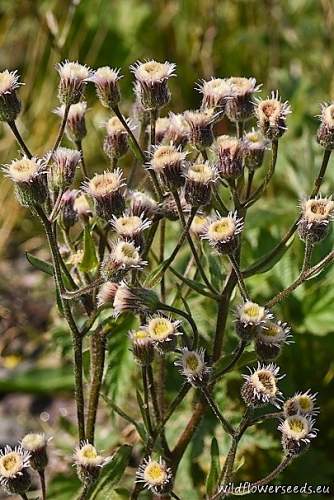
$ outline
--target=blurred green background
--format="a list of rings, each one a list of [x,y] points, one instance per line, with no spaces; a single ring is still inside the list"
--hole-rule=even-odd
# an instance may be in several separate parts
[[[173,0],[76,0],[71,1],[59,0],[0,0],[0,69],[17,69],[26,85],[19,90],[25,107],[18,124],[31,149],[38,155],[47,152],[57,132],[58,118],[51,112],[57,105],[57,75],[53,65],[66,58],[76,60],[94,67],[109,65],[122,68],[123,111],[130,114],[133,102],[131,77],[128,66],[141,57],[176,62],[178,76],[171,82],[172,96],[171,109],[179,111],[199,105],[200,98],[194,87],[195,81],[212,76],[255,76],[263,85],[263,95],[277,88],[291,104],[293,112],[289,119],[289,130],[280,143],[278,166],[274,181],[263,199],[249,212],[244,262],[248,264],[275,244],[296,215],[298,200],[309,191],[321,161],[322,152],[315,139],[320,103],[334,99],[334,4],[332,0],[257,1]],[[71,447],[71,415],[70,392],[72,385],[69,349],[67,333],[52,304],[52,284],[33,271],[25,261],[24,251],[48,257],[39,228],[16,203],[10,183],[3,178],[0,189],[0,344],[2,359],[0,366],[1,419],[0,442],[4,444],[10,435],[13,440],[31,426],[55,434],[55,424],[63,439],[54,439],[65,457]],[[318,425],[320,432],[310,451],[291,465],[279,479],[286,484],[333,484],[334,412],[333,385],[334,371],[334,270],[330,269],[295,292],[292,297],[278,308],[280,317],[291,324],[296,343],[286,348],[280,363],[287,376],[282,385],[285,395],[309,388],[319,393],[321,412]],[[199,486],[208,469],[210,438],[215,431],[223,456],[227,445],[210,415],[203,423],[182,467],[180,476],[188,477],[178,492],[184,500],[200,498]],[[250,433],[244,440],[245,461],[239,472],[239,480],[256,480],[271,470],[280,458],[279,435],[273,426],[265,423],[259,432]],[[252,295],[260,302],[291,282],[297,274],[303,251],[302,245],[296,240],[284,258],[271,272],[254,277],[249,281]],[[93,171],[105,168],[107,163],[102,151],[102,133],[100,125],[107,116],[96,100],[93,89],[87,91],[89,134],[84,144],[88,165]],[[113,387],[117,401],[134,412],[135,401],[130,397],[135,370],[125,343],[117,340],[110,370],[117,376],[117,387]],[[114,416],[101,422],[106,430],[99,436],[104,448],[135,440],[131,430]],[[230,374],[217,396],[232,418],[240,416],[240,404],[226,402],[226,392],[236,401],[241,377]],[[71,492],[76,485],[68,476],[68,483],[58,482],[65,467],[59,456],[54,465],[57,474],[50,499],[72,499]],[[17,148],[8,129],[2,124],[0,128],[0,164],[15,158]],[[194,315],[204,332],[213,327],[201,300],[193,299],[196,308]],[[323,194],[331,194],[334,184],[332,161],[322,190]],[[334,239],[331,235],[315,253],[319,259],[332,248]],[[184,416],[173,424],[172,432],[178,433],[186,421],[190,406],[188,401]],[[180,381],[177,377],[168,384],[171,395]],[[231,350],[237,341],[231,333],[228,346]]]

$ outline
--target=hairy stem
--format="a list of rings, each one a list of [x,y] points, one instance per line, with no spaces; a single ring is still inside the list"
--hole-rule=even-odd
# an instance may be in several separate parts
[[[40,480],[41,487],[42,499],[42,500],[46,500],[46,487],[45,476],[45,472],[46,471],[42,470],[38,472]]]
[[[94,444],[95,428],[98,405],[103,376],[105,360],[105,348],[106,340],[105,333],[103,330],[91,335],[91,366],[90,370],[91,376],[90,391],[89,396],[87,413],[86,434],[88,441],[92,444]]]
[[[7,122],[13,133],[20,147],[25,155],[30,159],[32,158],[32,155],[30,151],[24,141],[18,129],[17,128],[15,121],[10,121],[8,122]]]

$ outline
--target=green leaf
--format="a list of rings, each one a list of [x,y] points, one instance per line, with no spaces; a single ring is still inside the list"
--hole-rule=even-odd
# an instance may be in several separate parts
[[[86,225],[84,233],[84,253],[83,258],[79,266],[80,271],[85,272],[93,271],[98,265],[98,260],[96,254],[95,248],[95,244],[90,232],[90,228]]]
[[[103,468],[101,473],[97,482],[94,486],[93,490],[89,496],[90,500],[105,500],[110,497],[112,491],[120,480],[129,461],[132,449],[132,447],[127,445],[122,445],[117,451],[110,462]]]
[[[166,260],[162,262],[151,272],[146,276],[143,285],[145,287],[152,288],[158,284],[161,280],[161,278],[160,273],[168,259],[166,259]]]
[[[294,240],[294,235],[292,235],[290,239],[277,251],[274,257],[268,262],[261,264],[266,260],[267,254],[260,258],[255,264],[259,266],[255,274],[261,274],[266,272],[273,268],[277,262],[279,262],[283,256],[292,244]],[[253,275],[252,266],[242,271],[246,277]]]
[[[243,353],[237,362],[234,366],[234,368],[241,368],[248,364],[252,363],[257,360],[256,352],[254,350],[252,351],[247,351]],[[214,367],[214,373],[218,372],[228,365],[232,359],[233,358],[233,354],[232,353],[225,356],[224,356],[218,361],[217,362]]]
[[[211,464],[210,471],[207,477],[206,485],[206,489],[207,495],[211,496],[214,493],[215,487],[218,481],[220,473],[220,469],[219,448],[218,443],[215,437],[213,437],[211,443],[211,448],[210,452],[211,458]]]
[[[34,256],[31,253],[27,252],[25,254],[27,259],[32,266],[41,271],[51,276],[53,276],[53,266],[52,264],[45,261]]]
[[[69,391],[73,391],[73,374],[71,366],[66,368],[35,368],[22,372],[18,372],[12,371],[8,377],[0,379],[0,393],[19,392],[35,394],[49,394],[57,392]]]

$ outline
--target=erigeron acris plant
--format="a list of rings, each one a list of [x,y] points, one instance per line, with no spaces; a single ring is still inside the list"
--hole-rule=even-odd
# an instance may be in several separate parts
[[[230,448],[220,474],[206,492],[210,500],[227,497],[225,486],[234,480],[234,464],[239,443],[248,428],[268,419],[277,420],[282,437],[282,459],[276,469],[252,485],[266,485],[304,451],[315,437],[316,395],[306,388],[285,400],[280,388],[281,371],[276,362],[285,344],[289,343],[292,335],[289,326],[276,314],[275,306],[334,260],[334,250],[317,263],[313,263],[313,249],[327,236],[334,210],[334,202],[319,193],[334,144],[334,105],[323,105],[317,139],[324,150],[323,160],[312,191],[300,204],[300,214],[280,242],[269,252],[243,269],[240,264],[248,209],[260,199],[274,175],[279,143],[286,130],[290,106],[275,92],[263,99],[257,97],[260,87],[254,78],[213,78],[198,84],[203,99],[200,109],[164,115],[164,108],[170,101],[169,79],[175,76],[175,64],[151,61],[133,64],[136,117],[126,119],[121,110],[120,70],[104,67],[94,71],[76,62],[66,61],[57,65],[59,81],[57,114],[61,117],[59,132],[52,149],[39,158],[33,155],[18,131],[16,120],[21,108],[18,92],[20,84],[17,73],[5,70],[0,75],[0,119],[12,129],[23,154],[3,168],[13,182],[18,201],[40,220],[49,246],[59,311],[66,321],[72,337],[78,436],[74,461],[83,486],[80,499],[88,498],[98,481],[101,469],[114,458],[104,458],[94,447],[95,431],[103,380],[108,330],[105,325],[121,315],[136,315],[141,326],[128,332],[133,356],[139,367],[138,398],[144,429],[139,432],[142,446],[131,498],[136,499],[144,487],[156,497],[178,497],[177,470],[203,416],[211,410],[230,439]],[[43,500],[47,491],[44,472],[47,465],[47,437],[39,434],[28,434],[17,448],[6,447],[0,454],[0,478],[5,491],[25,497],[30,485],[29,465],[40,474]],[[297,279],[262,305],[248,292],[247,278],[270,267],[287,251],[287,243],[296,231],[305,245],[304,259]],[[88,84],[95,85],[97,97],[109,112],[103,149],[110,162],[103,172],[96,172],[85,161],[82,144],[86,135],[84,91]],[[226,373],[234,370],[249,344],[254,345],[258,363],[251,367],[240,390],[240,405],[246,405],[239,425],[232,425],[215,400],[215,389]],[[178,283],[216,304],[216,331],[204,337],[194,320],[184,294],[184,309],[170,303],[168,290]],[[191,418],[172,447],[164,433],[171,417],[191,389],[198,394]],[[185,380],[175,399],[165,409],[163,372],[177,369]],[[225,281],[214,287],[207,272],[202,253],[213,256],[225,271]],[[232,353],[225,353],[226,324],[229,315],[233,316],[238,346]],[[180,227],[172,252],[166,256],[166,224]],[[174,269],[174,263],[184,246],[189,250],[187,271],[183,274]],[[83,370],[83,347],[90,343],[90,375],[85,389]],[[231,122],[231,135],[217,136],[215,125],[225,117]],[[122,157],[133,154],[133,165],[127,176],[122,168]],[[255,182],[268,156],[269,164],[262,181]],[[134,419],[114,405],[113,409],[136,426]],[[71,149],[61,146],[65,133],[72,144]],[[159,241],[159,255],[152,249],[155,240]],[[35,258],[31,262],[38,268],[46,268]],[[188,278],[191,269],[196,269],[196,279]],[[61,246],[65,246],[69,258],[65,261]],[[87,317],[80,328],[78,318]],[[225,354],[231,354],[227,363],[222,359]],[[277,410],[265,412],[273,404]],[[105,321],[105,310],[112,313]],[[138,186],[132,183],[139,177]]]

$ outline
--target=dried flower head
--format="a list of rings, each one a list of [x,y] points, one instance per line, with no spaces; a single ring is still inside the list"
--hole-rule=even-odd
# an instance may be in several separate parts
[[[122,216],[118,218],[114,216],[110,223],[113,228],[117,233],[120,237],[126,241],[132,241],[137,247],[141,249],[144,243],[143,238],[143,231],[150,227],[152,223],[150,220],[144,218],[143,213],[138,216],[133,214],[125,212]]]
[[[90,68],[77,62],[73,62],[66,60],[64,62],[57,64],[56,68],[60,76],[60,80],[58,90],[58,96],[61,103],[67,106],[78,103],[82,96],[86,84],[92,73]]]
[[[109,255],[103,260],[101,267],[101,277],[106,281],[111,281],[118,282],[122,280],[126,274],[128,272],[132,269],[141,269],[148,263],[142,260],[138,249],[133,242],[129,241],[118,240],[113,246]]]
[[[198,237],[202,237],[204,235],[206,228],[208,224],[208,216],[201,214],[199,214],[194,217],[190,227],[190,231],[195,235]]]
[[[248,341],[255,337],[258,331],[258,329],[266,324],[266,322],[272,318],[272,314],[267,311],[264,307],[256,303],[249,301],[247,301],[242,304],[238,306],[236,316],[236,331],[240,338],[246,341]]]
[[[280,397],[282,395],[277,386],[278,381],[284,377],[284,375],[279,376],[279,367],[273,364],[263,365],[258,363],[257,367],[252,370],[249,368],[250,375],[243,375],[245,381],[241,390],[241,395],[247,406],[258,407],[268,404],[273,404],[279,409],[281,401]]]
[[[85,191],[94,199],[97,215],[107,220],[111,219],[113,215],[119,215],[123,212],[125,207],[124,188],[125,184],[122,170],[117,168],[114,172],[106,171],[102,174],[98,174],[85,183],[84,186]]]
[[[122,282],[116,292],[114,300],[114,312],[115,317],[124,312],[130,312],[144,314],[156,311],[159,304],[159,299],[157,295],[153,290],[140,287],[130,287],[124,282]]]
[[[212,77],[209,81],[203,80],[198,84],[197,89],[201,92],[203,96],[202,101],[202,109],[213,109],[220,112],[224,112],[228,99],[233,95],[233,91],[231,85],[227,79],[216,78]]]
[[[230,121],[235,122],[243,122],[250,119],[252,117],[254,110],[253,111],[254,106],[252,100],[254,93],[259,91],[261,85],[256,85],[256,78],[234,77],[230,77],[226,82],[231,89],[231,97],[227,100],[226,107],[226,113]]]
[[[292,416],[297,414],[299,415],[308,416],[315,415],[319,413],[319,408],[315,406],[316,401],[317,393],[312,394],[310,390],[305,391],[307,392],[298,392],[292,397],[285,401],[283,408],[284,414],[285,417]]]
[[[180,357],[175,363],[176,366],[180,367],[180,372],[187,380],[192,386],[197,387],[206,383],[208,379],[210,373],[210,369],[205,362],[205,351],[201,348],[197,350],[190,350],[187,348],[182,348]]]
[[[23,84],[19,83],[19,77],[16,71],[11,71],[5,70],[0,73],[0,121],[9,122],[13,122],[17,117],[19,113],[21,108],[21,104],[16,92],[18,87]]]
[[[131,341],[132,349],[133,354],[138,363],[143,366],[146,366],[152,363],[154,358],[154,345],[151,337],[148,332],[146,328],[141,328],[141,329],[130,332],[129,336]]]
[[[242,143],[237,138],[226,135],[222,135],[217,138],[214,149],[217,156],[217,161],[216,165],[218,172],[223,178],[232,179],[238,178],[242,174],[243,170],[243,154]]]
[[[264,100],[260,99],[255,99],[255,113],[259,129],[266,138],[270,140],[276,140],[284,134],[287,129],[286,120],[287,115],[291,113],[291,109],[287,101],[281,102],[278,91],[276,92],[272,92],[271,96]]]
[[[165,462],[160,457],[159,461],[153,460],[150,456],[150,458],[144,460],[142,464],[138,468],[136,475],[136,481],[139,482],[144,483],[144,487],[151,491],[156,495],[162,495],[167,494],[171,491],[173,483],[173,478],[171,469],[167,466]]]
[[[207,205],[210,201],[213,187],[217,181],[218,177],[216,168],[210,165],[208,161],[204,163],[197,163],[190,165],[185,175],[186,179],[185,186],[185,199],[191,206],[196,207]]]
[[[173,221],[179,220],[179,215],[177,206],[175,200],[174,196],[172,194],[168,194],[159,205],[159,214]],[[183,192],[181,190],[180,197],[180,201],[183,214],[187,214],[191,211],[191,207],[185,200]]]
[[[101,67],[96,70],[89,80],[94,83],[97,95],[102,105],[108,108],[113,108],[118,105],[120,99],[119,80],[123,77],[119,74],[121,69],[112,69],[111,67],[105,66],[106,67]]]
[[[283,448],[286,454],[291,456],[295,456],[306,450],[310,443],[311,439],[315,438],[317,434],[317,429],[314,428],[315,421],[308,417],[301,415],[292,415],[294,416],[289,416],[279,424],[278,428],[282,433],[282,442]]]
[[[193,111],[185,111],[183,116],[189,126],[190,130],[189,138],[191,143],[195,146],[200,149],[210,147],[213,142],[214,138],[212,127],[214,122],[215,116],[212,110],[205,110],[203,111],[197,110]]]
[[[108,281],[104,283],[101,286],[97,295],[97,299],[98,307],[100,307],[106,304],[113,304],[116,292],[119,286],[119,284],[115,282]]]
[[[58,147],[51,156],[51,166],[49,172],[49,186],[52,191],[55,191],[67,189],[72,183],[74,179],[76,170],[81,160],[81,155],[79,151],[63,147]]]
[[[174,349],[176,345],[176,337],[182,333],[178,329],[181,323],[180,321],[174,321],[169,317],[165,316],[161,314],[157,314],[157,315],[149,317],[146,326],[149,335],[156,348],[163,351],[169,351]]]
[[[85,119],[85,114],[87,110],[87,104],[84,100],[70,106],[66,123],[66,133],[68,137],[72,142],[76,143],[80,143],[87,134]],[[65,111],[65,106],[64,104],[59,107],[55,109],[55,113],[63,119]]]
[[[167,104],[170,98],[170,92],[168,88],[168,79],[174,75],[175,65],[168,62],[162,63],[152,60],[148,61],[142,62],[139,61],[130,67],[135,77],[135,92],[138,99],[145,110],[159,109]]]
[[[145,218],[152,218],[156,215],[158,210],[158,206],[157,202],[146,193],[139,191],[133,191],[129,193],[130,201],[130,210],[132,214],[138,216],[142,216]]]
[[[268,140],[264,138],[261,132],[260,132],[253,129],[244,135],[242,141],[242,153],[244,161],[244,165],[250,170],[254,170],[262,166],[265,151],[268,147]]]
[[[225,217],[220,217],[218,213],[216,218],[211,218],[207,224],[202,239],[208,240],[210,245],[216,249],[221,254],[230,254],[234,252],[237,247],[239,235],[243,228],[243,223],[242,219],[238,218],[236,212],[231,212]]]
[[[171,189],[176,189],[184,184],[184,178],[183,174],[185,155],[186,154],[172,145],[159,145],[154,148],[153,154],[150,163],[150,167],[159,177],[164,185]]]
[[[47,446],[49,440],[44,433],[29,433],[22,439],[21,443],[22,447],[30,453],[30,466],[34,469],[38,471],[43,471],[46,467],[48,465]]]
[[[30,453],[22,448],[21,446],[17,446],[13,449],[8,445],[0,451],[0,484],[9,495],[14,494],[20,495],[24,493],[30,488],[31,481],[30,475],[27,469],[29,467]]]
[[[8,177],[14,182],[15,190],[18,200],[23,206],[30,207],[44,203],[47,197],[47,192],[46,171],[43,162],[36,158],[28,159],[25,155],[21,159],[12,161],[9,165],[4,166],[3,170]]]
[[[94,482],[97,478],[99,474],[101,469],[110,459],[110,457],[106,458],[98,454],[98,453],[95,447],[87,441],[82,441],[79,447],[76,448],[74,454],[74,462],[77,468],[77,473],[79,478],[83,484],[88,485]]]
[[[330,150],[334,149],[334,104],[323,103],[321,107],[320,124],[319,128],[317,132],[317,139],[318,143],[326,149]]]
[[[182,114],[178,114],[170,113],[169,116],[169,127],[165,134],[165,142],[173,144],[176,148],[180,147],[182,148],[188,143],[190,135],[190,127],[188,123]]]
[[[106,124],[106,128],[107,134],[104,140],[103,147],[105,154],[111,159],[115,158],[119,158],[123,156],[127,153],[129,145],[128,142],[128,132],[124,126],[121,122],[118,117],[114,116],[108,120]],[[127,122],[130,128],[133,128],[130,122],[127,119]]]
[[[284,344],[289,344],[291,336],[289,327],[287,324],[280,321],[266,320],[262,325],[262,322],[256,332],[255,345],[256,353],[263,361],[269,361],[277,358],[280,354]]]
[[[303,241],[308,241],[313,244],[317,243],[324,239],[328,235],[329,225],[334,215],[334,201],[330,198],[323,198],[320,196],[304,200],[301,205],[301,210],[302,212],[301,217],[298,223],[298,234]]]

